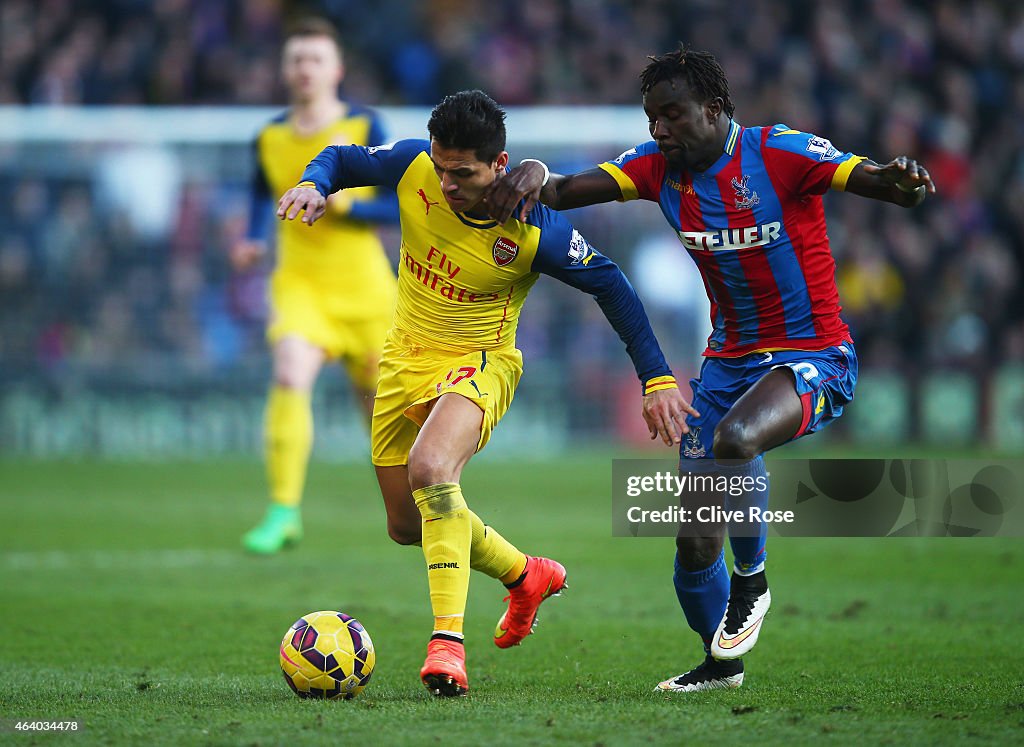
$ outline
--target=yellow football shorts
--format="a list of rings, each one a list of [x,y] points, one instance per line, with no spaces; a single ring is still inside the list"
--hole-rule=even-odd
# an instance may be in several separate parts
[[[522,373],[522,354],[515,348],[498,351],[480,351],[464,354],[427,349],[417,345],[415,340],[393,330],[388,336],[384,347],[371,427],[372,463],[377,466],[397,466],[407,464],[409,452],[429,412],[430,403],[446,393],[457,393],[474,402],[484,412],[477,452],[489,441],[492,431],[509,407]]]
[[[267,341],[272,345],[288,335],[298,337],[324,350],[329,359],[337,360],[345,367],[352,382],[359,388],[372,391],[376,384],[382,348],[393,318],[393,288],[381,295],[387,299],[369,310],[366,317],[353,318],[332,313],[330,306],[331,292],[292,273],[276,272],[271,276],[270,291],[270,306],[271,314],[267,330]]]

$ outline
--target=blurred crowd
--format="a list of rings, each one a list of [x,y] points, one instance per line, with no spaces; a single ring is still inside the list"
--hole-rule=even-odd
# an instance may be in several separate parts
[[[504,105],[618,104],[639,107],[637,76],[648,54],[671,50],[679,40],[715,52],[729,75],[740,124],[782,123],[828,137],[837,147],[884,161],[904,153],[927,165],[940,193],[912,212],[853,197],[826,197],[845,320],[852,325],[864,365],[918,372],[927,366],[948,365],[983,372],[1002,362],[1024,360],[1024,4],[979,1],[835,0],[725,4],[702,0],[405,0],[292,2],[281,0],[5,0],[0,6],[0,103],[45,105],[154,104],[280,104],[285,100],[276,69],[282,28],[294,17],[314,12],[334,20],[346,43],[347,74],[343,94],[372,105],[431,105],[449,91],[480,86]],[[262,349],[262,278],[231,274],[222,250],[244,226],[244,179],[228,185],[180,183],[175,213],[161,230],[147,230],[112,202],[100,179],[63,180],[26,171],[14,152],[0,154],[0,359],[10,365],[58,365],[71,357],[100,366],[117,364],[126,349],[140,359],[165,355],[197,368],[228,365]],[[538,321],[524,321],[526,343],[573,361],[619,355],[616,342],[590,345],[603,321],[576,299],[537,300]],[[670,235],[653,212],[641,219],[581,214],[578,221],[618,245],[607,248],[631,271],[643,245]],[[679,355],[694,355],[693,324],[680,324],[673,304],[652,299],[652,315],[688,339]],[[566,318],[574,319],[578,333],[563,341]]]

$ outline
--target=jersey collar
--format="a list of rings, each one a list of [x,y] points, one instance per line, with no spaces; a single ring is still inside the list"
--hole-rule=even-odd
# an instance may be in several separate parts
[[[452,211],[462,223],[470,227],[478,229],[490,229],[495,227],[498,225],[497,221],[488,218],[486,219],[478,219],[458,212]]]
[[[463,224],[470,227],[478,229],[490,229],[498,226],[497,221],[487,218],[482,219],[473,217],[456,211],[452,211]],[[509,173],[510,169],[506,165],[505,174]]]
[[[704,172],[695,172],[701,176],[714,176],[731,160],[739,146],[739,138],[743,128],[734,120],[730,119],[730,125],[724,145],[722,154],[715,163]]]

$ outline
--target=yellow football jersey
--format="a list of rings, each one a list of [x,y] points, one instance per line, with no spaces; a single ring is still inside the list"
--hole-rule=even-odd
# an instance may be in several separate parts
[[[276,223],[276,272],[300,276],[304,283],[329,296],[331,312],[340,317],[362,317],[394,304],[395,276],[373,223],[395,220],[394,198],[368,187],[351,191],[332,200],[326,216],[311,227],[300,222],[282,221]],[[274,221],[273,212],[276,199],[299,181],[304,165],[327,145],[371,145],[381,142],[384,136],[375,114],[364,108],[350,107],[345,115],[314,134],[300,135],[285,114],[266,125],[256,139],[257,166],[254,183],[254,202],[250,233],[251,238],[266,238]]]
[[[393,328],[427,348],[457,353],[513,348],[521,306],[541,272],[595,296],[604,313],[625,343],[641,381],[671,374],[638,297],[617,266],[593,248],[561,215],[540,204],[533,208],[524,222],[514,218],[503,224],[474,218],[453,211],[445,200],[429,154],[429,141],[404,140],[380,147],[327,147],[307,168],[300,180],[312,182],[325,195],[344,189],[369,185],[392,186],[397,192],[401,217],[402,241],[399,268],[399,294]]]
[[[532,267],[542,232],[538,226],[511,220],[501,227],[491,220],[480,220],[452,211],[443,196],[429,156],[424,152],[414,159],[398,184],[402,226],[398,299],[394,327],[425,341],[429,347],[458,350],[488,350],[515,346],[515,334],[522,305],[539,275]]]

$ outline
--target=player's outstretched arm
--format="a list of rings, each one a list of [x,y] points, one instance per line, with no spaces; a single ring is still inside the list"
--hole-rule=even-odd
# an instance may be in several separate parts
[[[430,146],[427,140],[406,140],[379,146],[329,146],[308,164],[298,185],[285,193],[278,203],[277,216],[283,220],[293,220],[301,214],[303,222],[311,225],[325,214],[328,196],[342,189],[369,186],[395,188],[411,162]]]
[[[562,210],[615,201],[621,199],[621,191],[615,179],[605,171],[596,168],[570,175],[551,174],[543,162],[533,159],[526,159],[502,178],[495,181],[486,197],[491,217],[500,223],[504,223],[512,216],[521,201],[522,205],[517,216],[520,221],[525,221],[528,214],[538,201],[556,210]]]
[[[889,202],[905,207],[915,207],[923,201],[928,193],[935,194],[936,188],[926,168],[913,159],[901,155],[883,166],[867,159],[861,162],[851,172],[846,185],[846,191],[866,197]]]

